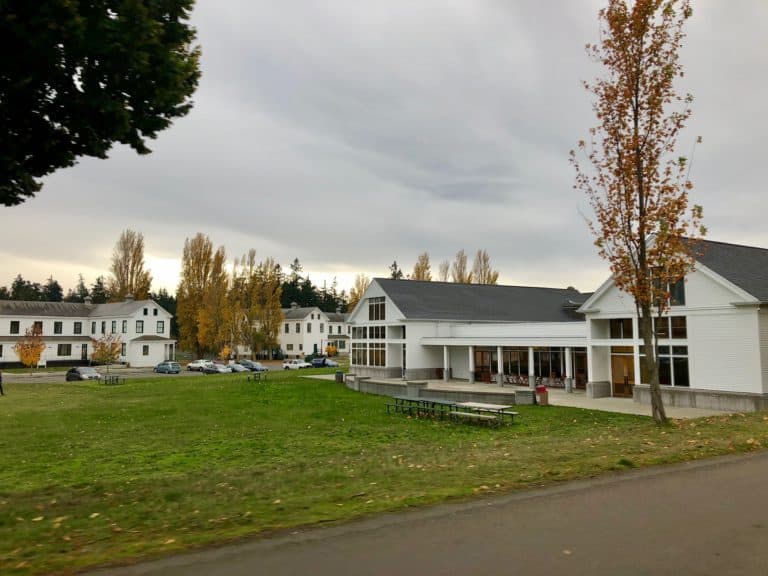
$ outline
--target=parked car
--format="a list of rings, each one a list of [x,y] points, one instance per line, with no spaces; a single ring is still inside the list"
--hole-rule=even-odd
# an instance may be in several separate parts
[[[210,362],[201,370],[206,374],[220,374],[231,373],[232,369],[228,366],[218,363]]]
[[[317,357],[312,359],[312,366],[316,368],[323,367],[338,367],[339,363],[325,356],[320,356],[322,357]]]
[[[178,374],[181,372],[181,367],[179,363],[174,361],[165,361],[160,363],[154,367],[153,371],[157,373]]]
[[[287,360],[283,362],[283,369],[286,370],[290,369],[295,370],[306,368],[311,368],[312,364],[299,359],[293,359],[291,360]]]
[[[251,371],[260,372],[264,371],[268,371],[268,369],[258,362],[253,361],[248,359],[240,359],[236,363],[242,366]]]
[[[212,362],[204,359],[199,359],[191,362],[187,364],[187,370],[192,371],[203,371],[204,367]]]
[[[243,365],[237,363],[233,363],[228,365],[232,372],[251,372],[248,368]]]
[[[339,363],[333,359],[327,358],[325,364],[326,367],[338,367],[339,365]]]
[[[93,367],[74,367],[68,370],[65,377],[67,381],[100,380],[101,376]]]

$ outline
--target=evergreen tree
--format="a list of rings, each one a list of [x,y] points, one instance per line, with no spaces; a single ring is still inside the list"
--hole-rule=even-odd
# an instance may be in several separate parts
[[[63,299],[63,290],[60,284],[51,275],[42,290],[42,296],[43,300],[51,302],[61,302]]]
[[[403,273],[395,260],[389,267],[390,273],[390,278],[399,280],[403,278]]]
[[[37,283],[33,283],[24,279],[19,273],[15,279],[11,287],[11,300],[22,301],[39,301],[43,300],[43,294],[42,287]]]
[[[92,303],[95,304],[107,303],[110,299],[110,295],[106,285],[106,280],[104,276],[100,275],[91,287],[90,294]]]
[[[178,323],[176,318],[177,304],[177,300],[175,295],[169,293],[164,287],[157,292],[150,293],[150,299],[155,302],[164,309],[169,312],[172,316],[170,328],[170,334],[172,338],[178,338]]]
[[[11,296],[10,292],[7,287],[1,285],[0,290],[0,300],[10,300]]]

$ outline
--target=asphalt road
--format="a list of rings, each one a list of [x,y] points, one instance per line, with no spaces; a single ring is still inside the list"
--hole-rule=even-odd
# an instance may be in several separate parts
[[[100,570],[91,574],[115,576],[155,575],[171,576],[310,575],[314,576],[391,575],[591,575],[768,575],[768,452],[758,454],[645,470],[490,499],[382,516],[338,526],[308,530],[187,554],[123,568]]]

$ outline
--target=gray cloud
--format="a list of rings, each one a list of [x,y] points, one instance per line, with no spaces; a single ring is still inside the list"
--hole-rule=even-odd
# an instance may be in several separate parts
[[[573,175],[566,155],[594,122],[589,99],[579,84],[600,72],[584,55],[583,44],[597,39],[596,12],[601,2],[579,1],[510,3],[490,1],[354,2],[199,2],[194,16],[203,48],[203,77],[194,110],[153,142],[154,154],[144,157],[117,148],[107,161],[85,159],[77,166],[49,177],[39,197],[18,208],[4,209],[0,234],[1,284],[9,283],[17,272],[36,280],[53,273],[64,285],[73,285],[78,269],[90,277],[108,267],[110,251],[121,230],[130,226],[145,233],[148,253],[159,259],[179,258],[185,238],[202,230],[235,257],[252,247],[286,265],[296,256],[312,274],[351,277],[355,271],[383,275],[394,258],[409,271],[419,252],[429,250],[435,267],[460,249],[487,248],[505,283],[575,285],[584,291],[596,288],[608,269],[596,256],[581,214],[589,213],[584,199],[572,189]],[[682,55],[688,71],[683,86],[696,96],[694,115],[682,145],[702,134],[705,142],[695,150],[693,202],[703,204],[712,239],[768,245],[762,214],[767,204],[757,169],[762,162],[761,130],[768,100],[764,43],[768,6],[759,0],[739,2],[739,11],[729,4],[708,0],[697,2]]]

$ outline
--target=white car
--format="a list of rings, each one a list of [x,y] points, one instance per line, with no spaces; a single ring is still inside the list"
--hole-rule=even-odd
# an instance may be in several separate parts
[[[210,364],[209,360],[202,359],[198,359],[187,364],[187,370],[192,371],[201,371]]]
[[[205,374],[221,374],[232,373],[232,369],[230,367],[220,363],[208,362],[202,370]]]
[[[297,359],[288,360],[283,362],[283,370],[290,370],[288,369],[296,370],[306,368],[311,368],[312,366],[311,364],[302,360]]]

